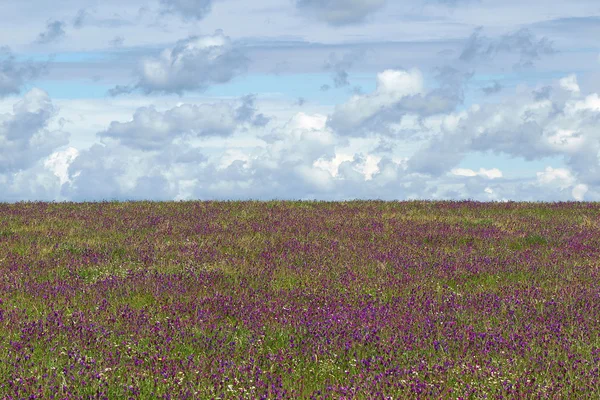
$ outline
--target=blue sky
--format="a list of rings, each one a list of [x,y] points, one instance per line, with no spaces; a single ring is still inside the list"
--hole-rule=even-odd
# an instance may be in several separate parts
[[[127,2],[88,0],[9,2],[0,17],[0,196],[0,201],[38,200],[173,199],[278,198],[340,200],[357,198],[404,199],[474,199],[482,201],[600,201],[600,44],[600,4],[596,1],[406,0],[134,0]]]

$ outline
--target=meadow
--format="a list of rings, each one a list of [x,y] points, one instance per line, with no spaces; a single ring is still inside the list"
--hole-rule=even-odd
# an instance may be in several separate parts
[[[600,203],[499,203],[406,201],[284,202],[161,202],[29,203],[0,204],[0,399],[150,398],[179,399],[277,399],[281,398],[334,399],[491,399],[600,398]]]

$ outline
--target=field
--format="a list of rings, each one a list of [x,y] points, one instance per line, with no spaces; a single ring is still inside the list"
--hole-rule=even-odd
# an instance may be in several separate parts
[[[270,399],[283,398],[503,399],[526,398],[600,398],[600,203],[359,202],[272,202],[177,202],[32,203],[0,204],[0,398],[172,398]]]

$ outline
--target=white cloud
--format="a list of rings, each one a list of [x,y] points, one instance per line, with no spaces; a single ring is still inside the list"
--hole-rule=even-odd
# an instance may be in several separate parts
[[[579,93],[580,89],[579,85],[577,81],[577,76],[573,74],[559,80],[559,85],[564,89],[575,93]]]
[[[561,168],[553,168],[549,166],[542,172],[537,172],[537,179],[540,184],[545,185],[553,185],[563,189],[567,188],[573,185],[576,180],[575,178],[569,170]]]
[[[58,151],[53,153],[48,157],[44,163],[44,166],[58,177],[61,185],[65,183],[70,181],[68,171],[69,165],[76,159],[79,154],[79,152],[76,148],[70,147],[62,151]]]
[[[13,105],[13,113],[0,115],[0,172],[15,172],[28,168],[51,153],[57,148],[67,144],[69,135],[59,130],[53,131],[47,129],[50,120],[55,116],[56,110],[47,93],[39,89],[34,88],[25,94],[22,99]]]
[[[440,85],[435,88],[426,88],[423,73],[418,69],[414,68],[410,70],[389,69],[383,71],[377,75],[376,88],[372,93],[355,95],[346,102],[337,106],[328,119],[329,126],[341,135],[351,137],[364,137],[373,134],[385,135],[398,138],[410,138],[416,135],[429,134],[424,127],[433,120],[443,121],[444,116],[451,114],[455,111],[457,105],[463,102],[463,88],[470,75],[451,68],[444,68],[438,71],[436,78]],[[412,122],[413,128],[405,128],[401,125]],[[432,120],[426,119],[432,116]],[[453,124],[449,119],[448,123]]]
[[[10,196],[40,196],[46,198],[82,200],[118,199],[255,198],[312,198],[329,199],[372,198],[396,199],[417,198],[472,198],[480,200],[521,199],[568,199],[594,196],[593,168],[599,161],[590,157],[599,139],[594,136],[595,110],[575,109],[574,105],[585,100],[570,91],[562,90],[558,84],[546,99],[536,99],[534,93],[524,90],[496,105],[474,106],[464,111],[432,115],[404,114],[400,129],[412,129],[423,138],[424,148],[408,158],[394,160],[392,151],[377,150],[377,143],[370,138],[348,138],[333,130],[326,114],[309,112],[280,114],[266,125],[259,120],[260,110],[252,96],[236,100],[204,100],[192,105],[174,97],[160,107],[138,107],[127,117],[106,125],[98,134],[105,144],[79,150],[54,148],[16,171],[0,174],[0,178],[10,190]],[[464,154],[481,149],[505,152],[515,156],[546,154],[564,156],[569,168],[547,168],[528,182],[505,180],[499,168],[465,169],[452,164]],[[56,118],[55,105],[42,91],[34,91],[13,107],[13,113],[0,117],[3,127],[17,115],[22,116],[19,126],[50,131],[48,124]],[[403,81],[409,72],[381,74],[375,93],[383,95],[413,93],[419,96],[425,90],[410,79]],[[424,169],[440,166],[441,173],[426,175],[410,164],[418,158]],[[137,106],[127,98],[119,99],[130,111]],[[29,183],[25,177],[32,177],[33,171],[40,174],[40,178]],[[397,144],[402,143],[392,136],[377,136]],[[511,142],[514,134],[521,141]]]
[[[359,157],[355,154],[351,154],[337,151],[334,157],[328,160],[324,158],[320,158],[313,163],[313,166],[320,168],[329,172],[332,177],[338,177],[340,166],[345,163],[349,163],[350,167],[352,170],[361,174],[363,180],[367,181],[373,179],[373,175],[379,172],[379,163],[382,159],[382,157],[369,154]]]
[[[583,201],[586,193],[588,192],[588,186],[584,184],[577,184],[572,190],[572,195],[575,200],[579,201]]]
[[[192,36],[176,43],[175,47],[164,49],[159,57],[143,59],[138,72],[139,79],[136,84],[129,86],[116,86],[110,93],[114,95],[131,92],[138,89],[147,94],[155,92],[162,93],[173,93],[182,94],[187,91],[203,91],[211,85],[228,82],[247,69],[248,60],[234,44],[229,37],[224,35],[223,31],[217,30],[213,35],[203,36]]]
[[[507,156],[533,160],[554,156],[564,156],[566,162],[584,183],[590,183],[595,179],[599,165],[597,155],[600,145],[600,141],[596,133],[600,107],[597,93],[592,94],[581,100],[577,92],[564,90],[558,81],[558,87],[551,88],[542,99],[536,90],[525,88],[498,104],[483,104],[469,109],[464,117],[450,129],[443,129],[409,159],[409,170],[438,176],[458,165],[465,155],[474,151],[490,151]]]
[[[299,130],[309,130],[307,131],[323,130],[326,128],[327,116],[319,114],[310,115],[302,112],[295,115],[287,125],[289,129],[295,132]]]
[[[593,93],[585,98],[584,100],[580,101],[572,101],[568,103],[567,108],[567,112],[574,113],[584,111],[600,112],[600,98],[597,93]]]
[[[472,177],[479,175],[474,171],[470,169],[469,169],[456,168],[451,171],[453,175]]]
[[[493,179],[500,178],[504,175],[502,173],[498,168],[489,169],[479,168],[481,169],[477,172],[470,169],[458,168],[454,168],[456,169],[452,169],[451,173],[458,176],[472,177],[479,176],[489,179]]]
[[[494,168],[489,170],[484,169],[480,169],[479,174],[480,175],[485,177],[489,179],[493,179],[500,178],[504,175],[502,173],[498,168]]]
[[[48,127],[56,116],[57,110],[46,92],[34,88],[28,92],[12,106],[12,113],[0,114],[0,201],[37,200],[61,200],[60,191],[61,181],[65,176],[65,167],[62,163],[59,149],[68,143],[69,134],[59,129],[53,130]]]
[[[83,199],[122,198],[256,198],[314,196],[327,199],[355,197],[408,198],[545,199],[600,198],[600,100],[597,81],[595,39],[600,33],[597,17],[589,16],[592,1],[506,2],[500,8],[492,1],[474,1],[466,8],[448,9],[468,0],[284,0],[229,1],[181,0],[76,2],[72,0],[53,2],[3,2],[0,33],[15,51],[0,49],[0,193],[1,199],[58,198]],[[472,153],[491,154],[498,168],[457,168]],[[525,166],[520,178],[505,178],[500,169],[518,170],[514,163]],[[545,162],[556,167],[548,170],[527,169],[525,161]],[[96,93],[114,86],[113,94],[135,92],[119,98],[103,98]],[[317,88],[329,78],[338,90],[321,93]],[[255,90],[264,101],[236,97]],[[45,88],[54,98],[35,90],[23,95],[34,84]],[[299,97],[304,114],[289,105]],[[540,11],[547,13],[545,21],[539,22]],[[550,81],[558,71],[563,78]],[[228,36],[216,28],[227,27]],[[263,75],[278,71],[277,77]]]
[[[295,167],[295,171],[298,175],[308,186],[312,191],[315,189],[326,191],[332,189],[333,183],[331,174],[327,171],[317,167],[312,167],[304,165],[300,165]]]
[[[422,73],[418,70],[414,69],[409,71],[401,70],[385,70],[377,75],[377,86],[375,91],[370,94],[364,95],[353,95],[348,102],[336,107],[335,111],[330,117],[329,122],[332,127],[341,134],[351,136],[357,134],[362,125],[376,118],[382,112],[389,111],[396,106],[404,98],[423,93],[423,78]]]
[[[423,91],[423,77],[420,71],[416,70],[409,71],[395,70],[386,70],[377,75],[377,91],[383,98],[387,95],[392,102],[403,97],[420,93]],[[384,105],[386,102],[384,99]]]
[[[338,135],[328,127],[326,114],[297,113],[288,118],[272,120],[267,127],[249,127],[247,134],[255,136],[256,140],[240,142],[233,140],[211,142],[211,154],[206,158],[208,147],[194,147],[178,134],[161,136],[151,152],[145,151],[139,146],[123,145],[123,134],[116,141],[84,151],[69,166],[69,182],[65,183],[64,196],[74,199],[142,198],[146,195],[152,198],[176,199],[199,198],[205,199],[248,198],[311,198],[328,199],[375,198],[391,199],[420,198],[470,198],[482,200],[531,199],[541,198],[566,199],[570,196],[580,196],[580,188],[571,193],[577,180],[572,172],[563,168],[548,168],[528,183],[512,183],[503,179],[502,173],[498,168],[473,170],[456,168],[449,170],[452,175],[479,179],[448,180],[446,175],[430,177],[410,171],[406,159],[393,160],[389,157],[370,153],[369,139],[347,139]],[[202,126],[204,117],[209,121],[212,113],[172,112],[181,108],[187,110],[186,103],[174,108],[156,112],[160,118],[149,118],[148,121],[157,121],[168,126],[165,131],[182,132],[190,126]],[[543,114],[546,106],[535,103],[518,107]],[[444,118],[437,118],[438,134],[453,140],[453,134],[441,127]],[[465,120],[474,117],[470,114],[481,112],[481,108],[475,107],[465,112]],[[145,128],[135,127],[141,133],[152,129],[154,122]],[[490,126],[503,123],[505,117],[494,119]],[[464,129],[462,122],[457,122],[456,133]],[[256,115],[258,109],[250,107],[253,111],[248,115]],[[143,118],[136,116],[128,124]],[[357,142],[352,147],[347,144],[353,141]],[[138,140],[132,132],[131,140]],[[229,115],[240,115],[236,111]]]
[[[38,162],[25,170],[21,170],[11,173],[0,173],[0,187],[3,189],[0,192],[0,201],[24,201],[28,200],[35,201],[46,201],[61,200],[60,189],[60,181],[54,174]]]
[[[96,144],[89,149],[81,151],[69,166],[69,182],[63,186],[62,195],[75,201],[90,200],[133,199],[150,199],[160,200],[173,199],[178,193],[177,189],[178,181],[168,179],[168,169],[173,168],[176,164],[174,160],[169,162],[166,170],[159,156],[153,155],[115,143],[104,145]]]
[[[312,165],[313,161],[323,155],[331,155],[336,144],[336,138],[333,133],[326,125],[326,117],[320,114],[314,114],[310,115],[301,112],[296,114],[289,120],[282,125],[274,129],[273,132],[264,138],[268,143],[268,147],[265,149],[269,154],[267,158],[280,159],[284,156],[286,161],[303,160],[309,165]]]
[[[178,139],[195,138],[209,136],[218,136],[222,137],[231,135],[245,124],[257,122],[252,98],[244,98],[241,105],[236,107],[229,102],[196,105],[190,104],[183,104],[161,113],[152,107],[142,107],[135,112],[131,121],[125,122],[112,121],[108,129],[99,133],[99,137],[119,140],[122,144],[142,150],[158,150]]]
[[[555,134],[548,136],[548,143],[557,151],[567,153],[574,153],[581,149],[581,147],[585,145],[585,139],[579,134],[574,130],[570,129],[558,129]]]

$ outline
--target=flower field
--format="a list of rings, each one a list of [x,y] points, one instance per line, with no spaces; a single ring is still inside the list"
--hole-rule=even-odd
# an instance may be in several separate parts
[[[30,203],[0,204],[0,399],[148,398],[195,399],[357,398],[424,399],[600,398],[600,203],[498,203],[410,201],[294,202],[178,202]]]

